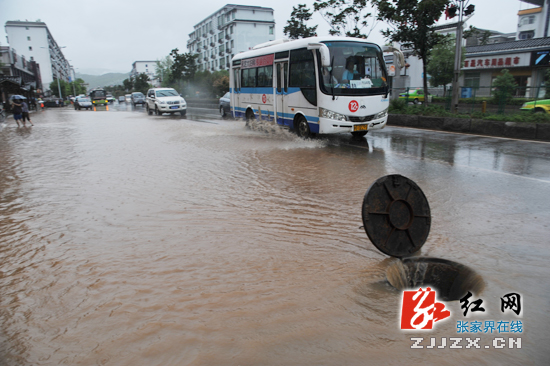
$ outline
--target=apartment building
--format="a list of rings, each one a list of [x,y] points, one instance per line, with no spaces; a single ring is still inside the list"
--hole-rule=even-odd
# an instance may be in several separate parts
[[[58,77],[62,80],[69,81],[71,74],[71,66],[63,54],[61,49],[64,48],[59,46],[45,23],[38,21],[34,22],[24,21],[7,21],[5,25],[5,30],[7,34],[7,41],[10,46],[19,56],[24,57],[29,63],[33,61],[40,65],[40,72],[44,89],[48,90],[51,82]]]
[[[228,4],[215,12],[195,25],[193,32],[189,34],[189,39],[187,43],[188,52],[198,54],[197,62],[199,70],[217,71],[229,69],[231,58],[236,54],[250,49],[254,46],[261,43],[274,40],[275,32],[274,10],[270,8],[255,6]]]
[[[152,85],[159,86],[161,82],[155,77],[157,61],[135,61],[132,65],[132,69],[130,73],[130,77],[135,77],[142,73],[146,73],[149,78]]]

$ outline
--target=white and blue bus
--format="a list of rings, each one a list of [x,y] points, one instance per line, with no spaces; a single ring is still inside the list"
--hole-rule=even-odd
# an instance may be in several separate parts
[[[275,121],[278,125],[295,130],[298,135],[305,137],[315,134],[351,133],[355,136],[364,136],[370,130],[385,128],[389,104],[387,75],[382,49],[377,45],[361,39],[344,37],[311,37],[292,41],[278,40],[258,45],[251,50],[236,55],[232,58],[230,77],[231,107],[234,118],[242,118],[248,121],[257,119]]]

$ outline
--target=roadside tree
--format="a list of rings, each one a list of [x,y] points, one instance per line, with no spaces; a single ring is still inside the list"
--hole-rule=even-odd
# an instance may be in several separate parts
[[[503,109],[504,104],[511,100],[515,90],[517,88],[517,84],[514,79],[514,78],[510,73],[508,69],[502,69],[500,75],[495,78],[492,84],[493,90],[494,103],[502,107],[498,109]]]
[[[368,0],[325,0],[327,1],[316,0],[313,4],[314,10],[320,14],[330,27],[329,34],[343,36],[359,38],[368,38],[377,22],[374,22],[368,29],[368,21],[370,17],[374,19]]]
[[[450,35],[447,35],[433,48],[428,60],[426,68],[427,72],[430,77],[429,81],[432,87],[445,86],[451,83],[454,76],[454,65],[456,50],[456,38]],[[463,47],[462,58],[462,62],[465,60],[466,53]],[[446,88],[444,88],[443,96],[445,96],[446,92]]]
[[[310,20],[313,13],[307,8],[305,4],[298,4],[298,7],[294,7],[289,20],[287,22],[287,26],[285,26],[283,30],[285,35],[286,35],[291,39],[295,39],[311,37],[315,36],[318,25],[311,27],[309,27],[305,24]]]
[[[442,14],[450,0],[416,0],[400,1],[396,2],[392,0],[371,0],[378,8],[378,19],[389,23],[391,29],[383,30],[382,34],[391,41],[411,48],[416,56],[423,61],[423,75],[427,75],[427,67],[432,50],[440,41],[443,36],[435,32],[435,24]],[[427,77],[423,77],[423,84],[424,94],[427,95],[428,89]],[[425,101],[424,106],[428,105]]]
[[[147,90],[152,87],[149,83],[150,79],[146,73],[139,73],[134,79],[134,81],[133,90],[137,92],[141,92],[146,95]]]

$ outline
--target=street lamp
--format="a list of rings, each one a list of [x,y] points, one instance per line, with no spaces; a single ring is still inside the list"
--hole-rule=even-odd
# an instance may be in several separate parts
[[[471,5],[466,6],[469,2],[469,0],[454,0],[455,4],[450,6],[447,10],[447,14],[452,18],[456,15],[458,16],[456,36],[455,63],[454,61],[454,75],[452,83],[452,104],[453,112],[458,113],[459,91],[459,77],[460,73],[462,56],[461,53],[462,52],[463,20],[464,15],[469,16],[474,12],[475,6]]]

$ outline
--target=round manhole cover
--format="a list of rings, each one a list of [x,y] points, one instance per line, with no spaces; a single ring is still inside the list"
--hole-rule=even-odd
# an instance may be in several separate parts
[[[362,208],[362,218],[366,234],[374,245],[385,254],[396,257],[402,257],[409,256],[422,248],[429,234],[431,223],[431,216],[428,201],[421,189],[412,180],[400,175],[387,175],[376,180],[367,191],[364,198]]]

